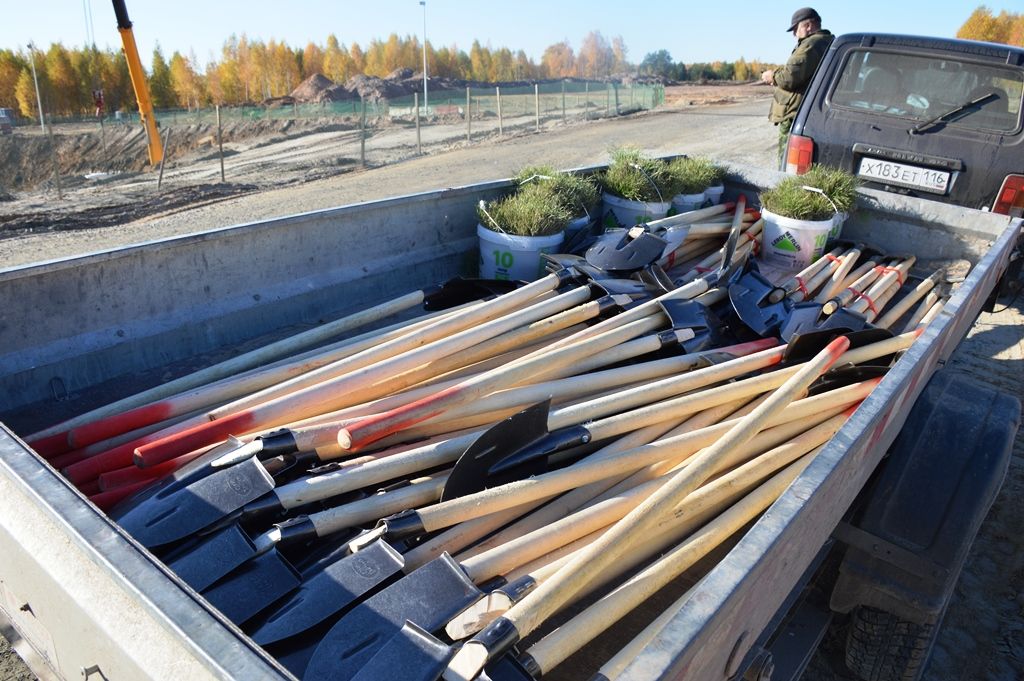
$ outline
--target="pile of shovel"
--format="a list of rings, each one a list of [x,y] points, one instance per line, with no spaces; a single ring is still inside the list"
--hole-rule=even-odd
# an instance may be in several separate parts
[[[356,313],[114,403],[28,437],[28,442],[136,539],[300,679],[527,679],[543,676],[708,555],[729,547],[813,459],[941,308],[941,270],[920,281],[912,279],[913,256],[890,256],[862,244],[840,243],[810,267],[777,285],[760,273],[756,259],[763,223],[742,199],[602,236],[585,254],[548,256],[548,274],[531,284],[457,279]],[[677,603],[605,663],[599,673],[612,680],[657,633]],[[387,324],[421,306],[418,316]]]

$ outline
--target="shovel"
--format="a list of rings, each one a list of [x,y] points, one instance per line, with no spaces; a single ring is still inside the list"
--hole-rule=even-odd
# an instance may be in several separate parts
[[[579,405],[552,411],[548,402],[538,404],[497,424],[483,434],[456,463],[445,489],[443,499],[449,499],[513,480],[545,472],[549,455],[580,445],[608,439],[651,424],[682,416],[667,409],[658,410],[652,418],[651,408],[647,407],[579,425],[603,406],[613,404],[616,412],[638,405],[649,405],[658,400],[687,392],[777,364],[782,359],[785,349],[772,347],[777,343],[771,338],[726,349],[742,356],[753,349],[754,353],[685,374],[626,390]]]
[[[41,453],[81,447],[68,432],[77,427],[99,422],[127,411],[238,373],[265,363],[270,360],[322,342],[327,339],[423,304],[426,310],[441,310],[474,300],[506,292],[518,286],[515,282],[483,280],[469,280],[457,278],[443,284],[411,293],[278,341],[144,391],[82,414],[28,436],[27,441]],[[118,428],[122,432],[135,429],[122,423]]]
[[[849,341],[841,337],[832,342],[813,359],[798,370],[764,402],[730,429],[722,438],[694,458],[689,465],[584,551],[500,618],[493,622],[459,650],[446,669],[444,676],[449,680],[474,678],[488,662],[506,651],[520,639],[530,633],[580,591],[597,579],[601,572],[623,556],[637,540],[663,516],[705,481],[718,461],[750,439],[801,393],[822,373],[835,363],[848,347]]]
[[[478,432],[470,436],[459,436],[445,441],[432,443],[367,464],[317,476],[284,486],[257,502],[253,503],[273,483],[258,475],[260,463],[251,454],[266,445],[234,442],[236,446],[225,445],[215,450],[219,456],[206,455],[199,462],[207,464],[205,472],[193,465],[186,483],[179,475],[177,481],[161,486],[159,493],[149,495],[129,511],[122,509],[114,517],[132,516],[131,526],[137,530],[145,524],[145,534],[151,542],[166,543],[178,540],[244,508],[243,516],[263,515],[295,507],[434,467],[451,463],[469,446]],[[634,372],[638,378],[656,378],[667,370],[684,371],[701,365],[716,353],[703,354],[650,362],[637,367]],[[635,341],[618,346],[613,354],[622,360],[659,347],[660,341],[652,337],[653,342]],[[257,486],[245,498],[231,491],[239,485],[233,481],[243,473],[232,470],[236,466],[228,464],[242,458],[244,475],[254,476]],[[600,386],[600,381],[617,380],[624,370],[610,370],[594,375],[564,381],[569,384],[579,381]],[[282,451],[289,451],[294,434],[287,434]],[[196,485],[202,490],[186,488],[200,477],[206,478]],[[211,463],[218,460],[225,465],[217,470]],[[337,429],[325,430],[336,439]],[[225,493],[219,496],[216,491],[218,484]],[[578,369],[591,368],[585,364],[577,364]],[[324,434],[325,428],[316,428],[315,432]]]
[[[552,527],[542,529],[485,553],[459,562],[462,570],[474,583],[505,572],[525,560],[535,558],[571,540],[578,539],[622,516],[629,505],[639,503],[641,497],[658,487],[661,481],[656,481],[633,493],[634,501],[628,499],[610,500],[601,508],[593,508],[580,512]],[[355,672],[361,662],[373,654],[373,648],[391,635],[392,644],[398,644],[393,637],[397,624],[403,616],[411,620],[412,609],[407,605],[401,610],[382,616],[379,605],[367,602],[347,615],[324,637],[303,677],[309,679],[332,678],[347,678]],[[452,587],[424,586],[421,592],[413,591],[417,581],[410,579],[411,584],[402,584],[402,580],[387,589],[400,589],[404,599],[391,599],[394,608],[404,600],[430,600],[434,592],[447,592],[462,582],[463,576],[451,570],[441,571],[441,566],[452,567],[447,555],[434,560],[440,564],[434,576],[451,582]],[[494,606],[496,598],[510,604],[519,601],[540,579],[538,575],[528,577],[495,594],[480,594],[474,602],[473,608],[482,600]],[[777,465],[774,459],[768,457],[734,474],[728,482],[719,483],[718,489],[729,490],[733,484],[742,487],[740,481],[763,475],[762,470]],[[803,453],[823,438],[827,439],[841,424],[843,417],[822,430],[815,441],[803,448]],[[434,603],[444,611],[450,610],[449,603]],[[763,444],[751,449],[763,452]],[[428,631],[438,628],[425,626]],[[797,426],[801,432],[805,426]],[[364,608],[370,612],[363,615]],[[792,435],[781,435],[783,439]]]

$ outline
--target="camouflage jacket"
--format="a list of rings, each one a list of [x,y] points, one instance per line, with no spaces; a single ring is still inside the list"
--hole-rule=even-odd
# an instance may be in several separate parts
[[[812,77],[834,38],[833,34],[826,30],[820,30],[798,41],[785,66],[775,71],[773,81],[775,86],[772,105],[769,114],[769,119],[776,124],[795,117],[803,95]]]

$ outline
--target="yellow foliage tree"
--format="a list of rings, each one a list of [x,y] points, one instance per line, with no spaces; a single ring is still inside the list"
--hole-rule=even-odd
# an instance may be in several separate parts
[[[1010,13],[1004,10],[995,16],[987,6],[982,5],[975,9],[956,33],[958,38],[1024,46],[1024,14]]]

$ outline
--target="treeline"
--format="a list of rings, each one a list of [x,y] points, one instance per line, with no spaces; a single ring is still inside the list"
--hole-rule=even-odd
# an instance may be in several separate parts
[[[678,81],[697,81],[726,80],[745,81],[758,78],[763,70],[776,67],[776,65],[755,60],[748,62],[742,57],[734,62],[716,61],[708,63],[699,62],[688,64],[673,61],[670,53],[664,49],[646,55],[639,65],[639,72],[644,75],[656,76]]]
[[[977,40],[1020,46],[1024,47],[1024,13],[1011,13],[1004,10],[995,16],[987,6],[979,6],[969,17],[957,32],[957,38]]]
[[[185,107],[192,108],[214,104],[237,105],[287,95],[304,79],[318,72],[340,84],[357,75],[384,77],[399,69],[422,70],[423,48],[417,37],[392,35],[385,40],[374,40],[365,48],[356,43],[344,45],[332,34],[323,46],[312,42],[299,49],[274,40],[266,42],[233,36],[226,41],[219,55],[202,66],[193,53],[187,56],[175,51],[168,60],[159,47],[153,52],[149,68],[149,87],[155,108]],[[590,32],[576,50],[566,40],[548,47],[537,64],[521,50],[493,49],[474,41],[468,53],[455,46],[436,48],[427,42],[428,71],[431,77],[494,82],[566,77],[599,78],[631,71],[623,38],[606,39],[599,31]],[[35,51],[35,65],[45,112],[60,115],[79,115],[95,111],[93,92],[101,89],[107,111],[133,109],[134,99],[126,63],[120,50],[66,47],[56,42],[44,52]],[[0,50],[0,106],[14,108],[23,116],[35,118],[37,106],[28,52]]]
[[[422,70],[423,45],[416,37],[393,34],[385,40],[374,40],[365,48],[356,43],[345,45],[331,34],[323,45],[311,42],[299,50],[283,42],[250,40],[244,35],[227,39],[218,56],[201,66],[194,53],[186,56],[176,51],[167,59],[158,45],[148,65],[150,93],[156,108],[195,108],[215,104],[234,105],[256,102],[290,93],[304,79],[318,72],[340,84],[357,75],[384,77],[399,69]],[[564,40],[545,49],[538,64],[521,50],[494,49],[475,40],[468,52],[454,46],[436,48],[427,42],[427,58],[430,77],[488,82],[501,82],[568,77],[599,79],[617,75],[640,73],[680,80],[753,78],[760,73],[744,61],[686,65],[673,63],[667,50],[647,55],[639,66],[630,63],[622,37],[608,39],[594,30],[586,35],[577,49]],[[94,92],[102,89],[105,111],[134,110],[135,100],[125,60],[120,50],[87,48],[67,48],[55,42],[45,52],[35,51],[35,65],[45,112],[69,116],[95,112]],[[0,106],[14,108],[24,117],[37,118],[37,106],[28,53],[0,49]]]

